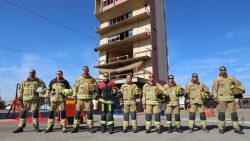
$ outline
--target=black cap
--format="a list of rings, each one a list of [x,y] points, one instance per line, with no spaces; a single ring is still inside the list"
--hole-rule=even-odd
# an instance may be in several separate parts
[[[226,70],[226,67],[224,66],[222,66],[218,69],[221,70]]]
[[[193,73],[192,76],[193,77],[198,77],[198,74],[197,73]]]
[[[86,65],[85,67],[84,65],[83,70],[89,70],[89,69]]]
[[[58,74],[59,74],[63,75],[63,71],[62,70],[58,70],[57,73]]]
[[[173,75],[169,75],[168,78],[169,79],[174,79],[174,76]]]
[[[31,69],[30,68],[29,73],[35,73],[36,75],[36,70],[35,69]]]

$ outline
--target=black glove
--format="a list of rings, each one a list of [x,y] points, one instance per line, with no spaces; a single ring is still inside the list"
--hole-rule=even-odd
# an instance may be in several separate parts
[[[61,98],[65,98],[66,97],[63,93],[59,93],[59,95]]]
[[[163,100],[165,98],[163,93],[160,92],[159,94],[158,92],[156,97],[159,99]]]

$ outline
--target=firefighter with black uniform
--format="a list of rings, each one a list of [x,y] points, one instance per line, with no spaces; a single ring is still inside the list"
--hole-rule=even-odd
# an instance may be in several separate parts
[[[109,75],[108,73],[104,73],[103,75],[104,79],[99,85],[100,92],[99,101],[101,105],[101,132],[104,133],[107,125],[108,127],[109,134],[112,134],[114,129],[114,124],[113,111],[114,113],[113,105],[114,101],[113,101],[115,97],[116,97],[118,93],[118,89],[115,84],[115,83],[109,80]]]

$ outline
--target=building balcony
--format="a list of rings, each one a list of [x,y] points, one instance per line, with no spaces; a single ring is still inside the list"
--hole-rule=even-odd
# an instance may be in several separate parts
[[[150,17],[150,13],[149,12],[145,10],[146,11],[142,13],[137,15],[130,18],[114,24],[110,26],[105,26],[107,27],[100,28],[96,30],[97,33],[102,34],[106,32],[108,32],[112,30],[119,29],[117,28],[123,27],[127,25],[133,24],[134,23],[145,19],[149,17]]]
[[[150,37],[151,37],[150,31],[148,29],[144,29],[147,31],[134,35],[130,36],[131,37],[126,38],[123,40],[121,40],[109,43],[104,44],[94,49],[97,53],[97,51],[102,51],[106,50],[111,49],[119,48],[119,46],[122,46],[136,42],[144,40]]]
[[[147,49],[144,51],[134,53],[132,58],[129,57],[129,55],[125,55],[112,58],[108,59],[108,61],[104,60],[100,60],[98,65],[93,66],[96,68],[102,69],[116,69],[122,67],[127,66],[134,63],[142,61],[149,60],[151,57],[151,50],[149,49]],[[111,71],[113,70],[109,70]],[[128,68],[129,70],[129,67]],[[115,70],[114,71],[115,73]]]
[[[109,19],[115,18],[116,17],[120,15],[118,14],[125,13],[141,6],[144,6],[145,3],[147,3],[147,0],[114,0],[113,3],[112,3],[108,5],[103,5],[103,4],[102,0],[96,0],[95,15],[101,22],[103,22]]]

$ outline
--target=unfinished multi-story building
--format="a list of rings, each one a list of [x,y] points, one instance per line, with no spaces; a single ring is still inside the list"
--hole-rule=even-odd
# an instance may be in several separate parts
[[[95,15],[100,23],[100,27],[97,28],[96,32],[100,34],[100,45],[94,49],[99,52],[99,57],[98,64],[96,64],[94,68],[98,68],[100,72],[100,79],[102,73],[106,72],[110,73],[110,79],[114,81],[118,84],[124,84],[126,75],[130,73],[134,75],[133,81],[140,86],[145,83],[147,78],[148,78],[149,72],[153,73],[156,81],[160,83],[164,83],[168,74],[168,63],[167,40],[166,35],[165,12],[165,0],[95,0]]]

